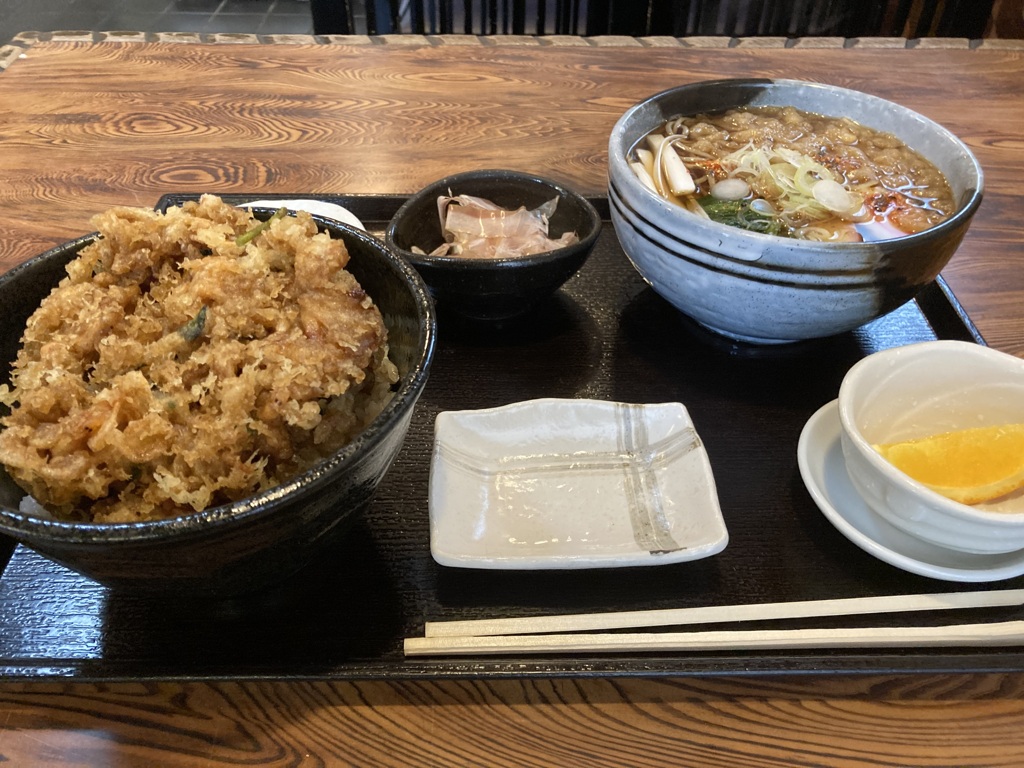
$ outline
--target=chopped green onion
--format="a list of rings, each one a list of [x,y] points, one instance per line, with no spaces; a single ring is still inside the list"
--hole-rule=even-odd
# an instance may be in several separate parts
[[[177,331],[186,341],[193,341],[201,335],[204,329],[207,316],[207,307],[204,305],[195,317],[190,320]]]
[[[235,241],[236,245],[240,247],[245,245],[250,242],[266,229],[268,228],[273,221],[284,217],[287,213],[287,208],[281,207],[270,217],[256,226],[237,237]]]

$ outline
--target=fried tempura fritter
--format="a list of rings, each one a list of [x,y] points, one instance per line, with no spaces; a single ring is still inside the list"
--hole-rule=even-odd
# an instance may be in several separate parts
[[[67,265],[68,275],[30,318],[4,401],[13,408],[0,433],[0,461],[29,494],[57,516],[101,522],[137,521],[180,515],[244,497],[285,480],[346,443],[383,409],[398,373],[387,357],[386,329],[378,309],[346,268],[348,253],[343,243],[319,231],[309,215],[276,216],[263,228],[250,214],[209,195],[163,214],[144,209],[115,208],[93,219],[101,237]]]

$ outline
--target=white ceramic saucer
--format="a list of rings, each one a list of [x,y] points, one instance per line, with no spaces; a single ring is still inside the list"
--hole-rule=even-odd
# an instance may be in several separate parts
[[[798,464],[804,482],[813,499],[829,521],[844,535],[863,550],[890,564],[909,572],[946,581],[983,582],[1004,580],[1024,574],[1024,551],[995,555],[982,555],[953,551],[921,541],[894,527],[875,513],[857,493],[847,475],[840,440],[840,425],[837,401],[832,401],[817,411],[806,423],[798,442]]]

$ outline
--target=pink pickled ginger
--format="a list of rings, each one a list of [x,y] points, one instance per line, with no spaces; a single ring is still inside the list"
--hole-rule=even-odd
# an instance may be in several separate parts
[[[485,199],[466,195],[453,196],[438,197],[438,211],[446,242],[433,251],[431,255],[455,255],[471,258],[495,259],[521,257],[550,251],[576,243],[579,239],[575,232],[568,232],[556,239],[548,237],[549,221],[557,206],[557,197],[532,210],[521,207],[514,211],[507,210]]]

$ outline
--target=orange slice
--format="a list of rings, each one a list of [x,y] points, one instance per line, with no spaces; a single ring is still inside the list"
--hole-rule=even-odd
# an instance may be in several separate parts
[[[958,430],[909,441],[874,446],[879,453],[899,470],[942,495],[965,504],[974,504],[995,499],[1024,487],[1024,423]]]

